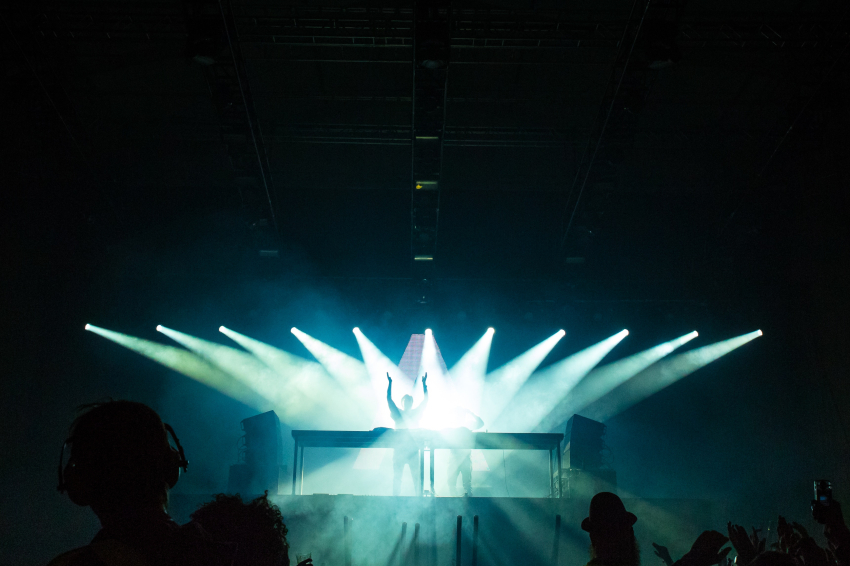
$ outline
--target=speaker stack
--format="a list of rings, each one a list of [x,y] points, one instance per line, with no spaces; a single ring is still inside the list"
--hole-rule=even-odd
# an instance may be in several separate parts
[[[561,475],[561,493],[563,497],[588,500],[597,493],[604,491],[616,492],[616,472],[608,466],[604,459],[606,425],[575,414],[567,421],[565,435],[566,443],[562,459],[564,468]]]
[[[242,420],[241,425],[245,435],[240,439],[238,463],[230,467],[227,492],[233,494],[237,493],[243,496],[261,494],[266,491],[271,495],[277,495],[282,470],[282,447],[281,424],[274,410]]]

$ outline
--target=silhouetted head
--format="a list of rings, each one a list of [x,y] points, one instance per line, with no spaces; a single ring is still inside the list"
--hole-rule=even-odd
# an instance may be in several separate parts
[[[590,553],[592,558],[597,559],[607,564],[619,566],[640,566],[640,555],[638,543],[634,535],[633,526],[638,519],[634,514],[627,512],[620,498],[611,492],[601,492],[593,497],[590,504],[589,516],[582,521],[581,528],[589,533],[591,541]]]
[[[404,395],[402,399],[402,405],[404,410],[409,410],[412,408],[413,404],[413,400],[412,396],[408,395]]]
[[[152,508],[166,509],[169,488],[176,482],[179,474],[177,453],[169,444],[165,425],[154,410],[144,404],[128,401],[111,401],[85,407],[86,411],[73,422],[69,439],[70,457],[63,470],[60,490],[66,490],[73,502],[85,506],[91,506],[98,515],[119,509]]]
[[[269,501],[266,493],[248,503],[243,502],[239,495],[218,494],[213,501],[202,506],[191,515],[192,519],[217,540],[236,543],[237,547],[235,566],[289,566],[287,531],[282,515],[278,507]]]

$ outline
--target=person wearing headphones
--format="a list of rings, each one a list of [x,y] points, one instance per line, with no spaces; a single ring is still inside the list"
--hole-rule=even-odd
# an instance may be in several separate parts
[[[177,525],[167,514],[168,494],[188,466],[183,450],[172,428],[163,422],[155,411],[144,404],[128,401],[110,401],[83,407],[84,412],[72,423],[69,436],[60,454],[58,491],[67,493],[74,504],[90,507],[100,521],[102,528],[89,545],[64,553],[50,562],[50,566],[152,566],[191,565],[226,566],[232,563],[234,551],[231,545],[214,542],[197,524]],[[173,439],[175,448],[168,442],[169,433]],[[70,457],[63,461],[67,451]]]

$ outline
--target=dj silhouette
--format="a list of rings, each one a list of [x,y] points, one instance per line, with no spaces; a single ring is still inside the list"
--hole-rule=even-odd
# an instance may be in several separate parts
[[[416,496],[420,493],[419,456],[419,447],[412,437],[405,442],[397,444],[393,452],[393,495],[400,495],[402,475],[406,464],[409,468]],[[402,410],[398,407],[392,399],[392,379],[387,372],[388,383],[387,394],[387,403],[396,429],[405,429],[416,428],[428,404],[427,373],[422,378],[424,397],[423,401],[415,408],[413,408],[413,397],[406,394],[402,399]]]

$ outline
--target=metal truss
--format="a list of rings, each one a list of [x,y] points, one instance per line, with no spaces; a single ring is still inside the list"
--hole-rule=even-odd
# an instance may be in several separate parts
[[[263,5],[236,3],[233,8],[241,43],[286,46],[380,47],[409,48],[413,45],[413,7],[353,7],[341,8]],[[602,14],[577,14],[571,11],[537,11],[453,8],[451,16],[451,51],[471,49],[616,49],[628,23],[624,18],[612,19]],[[57,4],[46,10],[15,8],[4,10],[13,19],[26,21],[43,38],[69,41],[183,41],[187,34],[182,6],[174,3],[129,1],[125,2],[81,2]],[[721,49],[742,50],[840,48],[850,37],[850,22],[842,22],[840,29],[828,13],[800,18],[773,13],[719,13],[691,14],[677,25],[676,40],[682,49]]]
[[[234,179],[251,222],[261,249],[276,249],[279,235],[274,187],[262,132],[258,121],[239,37],[228,0],[220,0],[214,4],[201,4],[187,14],[186,20],[192,31],[187,42],[188,55],[202,56],[202,67],[219,119],[220,138],[226,149],[233,171]]]
[[[412,144],[411,164],[411,258],[415,277],[425,280],[432,278],[436,254],[442,173],[447,84],[451,56],[450,41],[451,15],[450,0],[416,0],[414,10],[412,131],[410,139]]]
[[[411,146],[411,125],[327,124],[295,124],[279,125],[271,123],[264,125],[263,138],[265,145],[296,143],[366,145]],[[581,148],[587,143],[587,137],[580,132],[561,128],[529,128],[450,126],[444,126],[443,147],[502,147]],[[635,129],[633,136],[608,137],[604,141],[604,148],[624,151],[632,149],[639,143],[644,148],[697,148],[717,144],[719,134],[726,140],[752,138],[754,132],[749,128],[727,129],[721,131],[705,128],[643,128]],[[209,124],[187,123],[181,125],[180,132],[173,135],[180,140],[205,142],[226,141],[230,150],[237,143],[248,143],[245,131],[222,129],[221,133],[211,134]],[[757,138],[767,140],[779,140],[784,131],[761,131]]]

